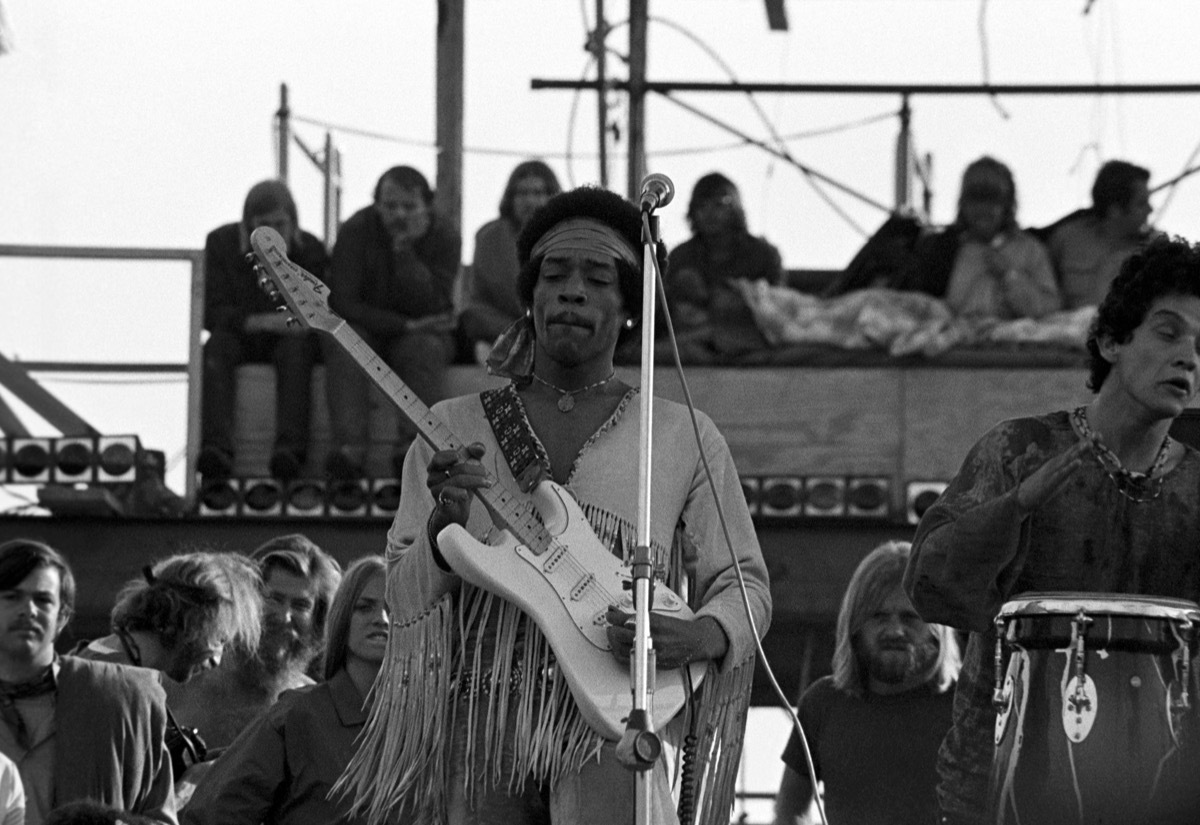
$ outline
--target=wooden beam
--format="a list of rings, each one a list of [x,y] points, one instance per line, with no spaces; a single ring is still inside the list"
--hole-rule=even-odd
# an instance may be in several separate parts
[[[438,147],[438,158],[436,174],[436,200],[439,213],[461,232],[462,221],[463,157],[465,26],[465,0],[438,0],[436,63],[436,139]]]
[[[635,202],[639,195],[641,182],[646,170],[645,151],[645,89],[647,62],[648,0],[630,0],[629,97],[628,133],[629,149],[627,187],[627,196]]]
[[[56,397],[44,388],[29,375],[22,366],[0,355],[0,383],[26,404],[32,410],[65,435],[100,435],[98,431]]]
[[[765,0],[765,3],[769,29],[773,31],[788,31],[788,23],[784,0]]]

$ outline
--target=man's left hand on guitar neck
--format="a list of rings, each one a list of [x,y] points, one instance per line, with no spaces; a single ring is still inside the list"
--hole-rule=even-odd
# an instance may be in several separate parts
[[[650,631],[656,658],[656,664],[658,669],[676,669],[698,661],[712,660],[719,662],[728,650],[728,639],[719,622],[709,615],[687,620],[652,612],[650,616]],[[634,615],[611,606],[606,616],[609,625],[606,629],[613,655],[623,663],[628,663],[634,640]]]

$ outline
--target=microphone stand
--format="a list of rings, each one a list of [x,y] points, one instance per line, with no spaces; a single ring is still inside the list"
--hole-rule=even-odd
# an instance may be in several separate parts
[[[632,568],[632,582],[635,623],[634,645],[631,655],[631,684],[633,704],[625,731],[616,749],[617,758],[626,767],[636,772],[636,825],[652,825],[650,817],[653,806],[652,769],[661,752],[661,741],[655,732],[652,717],[652,696],[654,691],[655,659],[649,623],[653,594],[653,564],[651,550],[651,471],[654,382],[655,300],[656,295],[655,256],[659,236],[658,217],[649,209],[644,209],[642,235],[643,257],[642,344],[641,350],[638,533]]]

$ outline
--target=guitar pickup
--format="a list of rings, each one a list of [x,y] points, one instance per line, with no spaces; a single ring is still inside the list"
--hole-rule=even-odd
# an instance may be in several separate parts
[[[577,601],[581,599],[585,592],[595,581],[595,577],[592,573],[587,573],[577,582],[570,592],[570,597],[572,601]]]
[[[561,562],[567,555],[569,551],[566,545],[559,545],[557,549],[553,552],[543,566],[543,571],[548,574],[552,572]]]

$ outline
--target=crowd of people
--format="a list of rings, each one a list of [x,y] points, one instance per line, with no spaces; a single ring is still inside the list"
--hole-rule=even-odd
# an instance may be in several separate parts
[[[477,230],[470,266],[460,266],[461,235],[434,207],[434,193],[423,173],[407,165],[390,168],[377,180],[372,203],[343,222],[330,255],[319,240],[300,228],[294,200],[283,182],[263,181],[246,195],[241,222],[214,229],[205,243],[205,330],[201,448],[196,467],[205,480],[222,481],[234,473],[235,368],[248,361],[273,363],[276,375],[274,446],[267,469],[285,483],[305,473],[341,481],[362,479],[371,445],[369,380],[359,368],[364,356],[298,325],[288,325],[261,290],[246,254],[253,229],[269,225],[284,237],[291,260],[330,285],[329,305],[426,405],[444,398],[446,367],[455,362],[486,364],[496,339],[519,332],[523,306],[518,292],[517,237],[535,212],[562,189],[553,170],[541,160],[519,163],[508,179],[499,204],[499,216]],[[1097,305],[1125,259],[1154,236],[1149,226],[1149,171],[1121,160],[1103,164],[1092,189],[1093,203],[1044,228],[1021,227],[1017,219],[1017,185],[1010,168],[992,157],[981,157],[963,171],[955,220],[947,227],[926,226],[912,216],[893,215],[824,291],[829,296],[869,287],[917,291],[941,300],[958,317],[991,319],[1040,318],[1057,311]],[[751,234],[737,184],[716,171],[695,181],[686,212],[692,236],[673,249],[664,287],[683,362],[708,363],[762,350],[768,346],[739,287],[744,283],[788,284],[780,253],[766,238]],[[309,459],[313,367],[324,360],[331,442],[327,455]],[[397,479],[417,430],[401,415],[396,433],[389,436],[392,472]],[[635,345],[618,351],[618,360],[637,359]]]

